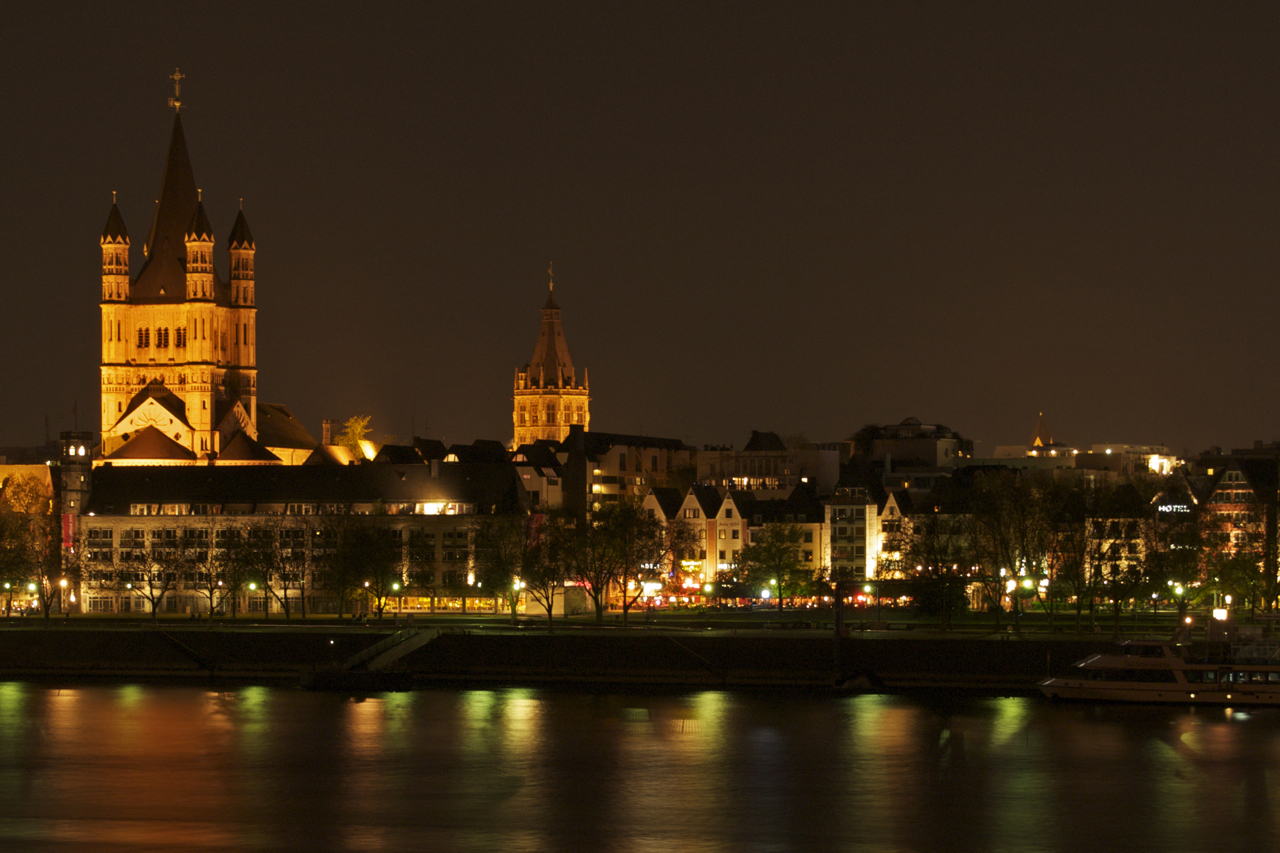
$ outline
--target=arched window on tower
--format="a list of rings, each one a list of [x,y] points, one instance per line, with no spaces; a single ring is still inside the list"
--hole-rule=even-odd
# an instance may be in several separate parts
[[[140,349],[150,347],[150,329],[141,327],[138,329],[137,342],[137,347]]]

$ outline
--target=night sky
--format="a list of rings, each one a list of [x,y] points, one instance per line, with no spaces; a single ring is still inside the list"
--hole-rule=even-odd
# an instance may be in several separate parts
[[[169,74],[181,67],[184,129],[226,277],[226,242],[240,197],[257,245],[260,400],[287,403],[318,439],[321,419],[370,413],[375,437],[510,440],[512,375],[533,353],[550,260],[574,366],[590,371],[593,429],[743,446],[753,428],[835,441],[870,422],[939,421],[978,441],[977,454],[1029,439],[1039,411],[1062,443],[1165,443],[1178,452],[1280,438],[1275,330],[1280,304],[1280,11],[1274,3],[863,4],[596,3],[210,4],[177,12],[166,3],[9,8],[0,52],[4,333],[0,338],[0,444],[35,444],[73,424],[98,429],[100,237],[116,189],[139,269],[173,119]]]

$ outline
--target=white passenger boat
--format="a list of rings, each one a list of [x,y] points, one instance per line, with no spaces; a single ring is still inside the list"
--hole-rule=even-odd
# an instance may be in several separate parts
[[[1169,642],[1125,641],[1115,653],[1095,654],[1074,664],[1068,676],[1044,678],[1037,686],[1051,699],[1225,705],[1280,705],[1280,643],[1260,640],[1245,644],[1232,646],[1230,655],[1194,654],[1188,645]]]

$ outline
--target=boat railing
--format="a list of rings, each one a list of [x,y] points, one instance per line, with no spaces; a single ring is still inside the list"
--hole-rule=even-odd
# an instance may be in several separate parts
[[[1280,638],[1270,637],[1251,637],[1246,640],[1232,644],[1232,657],[1238,662],[1263,662],[1280,664]]]

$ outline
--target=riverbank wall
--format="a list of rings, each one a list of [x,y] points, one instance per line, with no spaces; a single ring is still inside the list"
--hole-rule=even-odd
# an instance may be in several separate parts
[[[142,625],[128,629],[43,628],[0,632],[0,678],[200,679],[289,682],[315,688],[362,690],[409,689],[439,684],[518,685],[559,684],[710,688],[801,688],[885,690],[952,689],[1009,692],[1032,690],[1039,679],[1064,672],[1075,661],[1111,645],[1096,638],[855,637],[839,640],[815,631],[731,636],[643,631],[550,634],[543,632],[490,633],[457,629],[443,629],[422,646],[375,670],[353,660],[377,644],[394,645],[398,636],[387,630],[342,628],[256,628],[249,630],[201,630]]]

